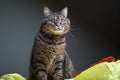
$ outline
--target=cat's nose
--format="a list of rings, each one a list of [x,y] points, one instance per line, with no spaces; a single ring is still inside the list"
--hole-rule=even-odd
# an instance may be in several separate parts
[[[60,25],[55,27],[57,28],[56,29],[62,30],[62,26]]]
[[[60,23],[57,23],[58,28],[60,25]]]
[[[59,23],[57,23],[56,28],[61,30],[62,28],[61,24]]]

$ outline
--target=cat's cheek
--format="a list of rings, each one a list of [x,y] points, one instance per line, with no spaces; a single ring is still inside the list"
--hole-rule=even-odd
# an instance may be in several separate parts
[[[70,27],[66,26],[64,30],[66,32],[68,32],[70,29]]]

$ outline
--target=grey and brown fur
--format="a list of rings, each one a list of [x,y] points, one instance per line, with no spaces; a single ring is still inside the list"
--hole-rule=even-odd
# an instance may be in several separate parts
[[[73,66],[69,57],[65,49],[66,45],[66,40],[65,36],[68,31],[69,31],[70,27],[70,22],[68,18],[67,17],[68,10],[67,7],[66,7],[59,12],[52,12],[49,8],[45,7],[43,11],[44,15],[44,16],[42,20],[41,25],[39,32],[39,33],[36,37],[34,43],[32,52],[31,56],[30,67],[30,74],[29,79],[32,80],[64,80],[66,78],[71,78],[74,72]]]

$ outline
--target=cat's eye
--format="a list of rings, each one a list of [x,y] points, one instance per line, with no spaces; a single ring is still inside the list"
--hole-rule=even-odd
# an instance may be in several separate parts
[[[50,20],[51,23],[55,23],[54,22],[53,18],[52,20]]]
[[[49,20],[48,23],[54,23],[54,20]]]
[[[65,20],[66,19],[61,19],[61,22],[64,22]]]

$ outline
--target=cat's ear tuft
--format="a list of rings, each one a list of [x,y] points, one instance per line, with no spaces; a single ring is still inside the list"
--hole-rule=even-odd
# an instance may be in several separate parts
[[[61,14],[65,16],[66,18],[68,13],[68,8],[66,7],[61,10]]]
[[[45,6],[43,11],[44,15],[44,16],[48,16],[53,13],[52,12],[47,6],[46,6]]]

